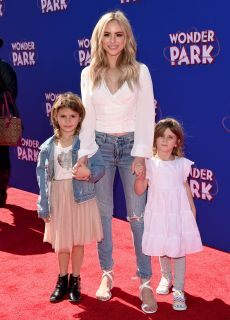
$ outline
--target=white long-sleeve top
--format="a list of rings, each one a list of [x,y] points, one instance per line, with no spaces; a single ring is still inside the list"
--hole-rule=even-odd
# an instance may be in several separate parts
[[[152,157],[152,152],[155,118],[155,111],[153,89],[150,73],[146,65],[140,63],[140,71],[139,84],[133,86],[133,89],[130,89],[126,81],[113,95],[109,90],[104,80],[98,87],[92,88],[90,84],[89,73],[89,67],[83,68],[81,75],[81,90],[82,100],[86,110],[86,116],[83,122],[79,137],[81,142],[78,159],[85,155],[89,155],[93,154],[97,151],[98,147],[95,141],[95,131],[103,132],[109,134],[127,132],[134,132],[134,144],[130,155],[149,158]]]

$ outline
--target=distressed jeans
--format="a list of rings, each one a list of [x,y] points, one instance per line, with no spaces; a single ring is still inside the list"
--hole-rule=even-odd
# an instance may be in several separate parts
[[[150,279],[152,274],[151,262],[151,258],[142,253],[142,238],[144,226],[143,216],[146,202],[146,193],[140,196],[136,195],[134,191],[134,187],[135,175],[132,174],[131,169],[131,165],[134,159],[130,154],[134,141],[134,133],[130,133],[119,137],[100,132],[96,132],[96,140],[105,162],[105,174],[95,185],[96,195],[101,216],[104,235],[104,239],[98,243],[98,251],[99,259],[102,270],[111,270],[114,264],[112,254],[113,247],[112,236],[113,197],[113,187],[116,169],[117,168],[119,172],[123,186],[126,201],[127,215],[127,219],[130,224],[133,236],[133,241],[135,250],[137,267],[137,276],[143,279]]]

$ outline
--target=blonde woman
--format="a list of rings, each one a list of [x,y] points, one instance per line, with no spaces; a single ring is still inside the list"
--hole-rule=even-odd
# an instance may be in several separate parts
[[[138,197],[134,191],[135,175],[140,174],[137,169],[142,165],[145,172],[145,158],[151,157],[155,119],[154,100],[151,77],[148,68],[136,61],[136,44],[129,21],[121,11],[107,13],[100,18],[93,31],[91,42],[91,64],[82,71],[81,84],[82,99],[86,109],[86,115],[80,135],[81,143],[77,168],[87,161],[87,155],[94,154],[100,148],[105,162],[106,171],[104,176],[96,185],[96,193],[103,225],[104,239],[98,243],[98,251],[100,263],[102,270],[102,280],[95,297],[103,301],[109,300],[112,295],[111,291],[114,277],[112,251],[113,246],[111,228],[113,212],[113,187],[115,172],[117,168],[120,174],[125,194],[127,211],[127,219],[130,223],[133,236],[137,265],[137,275],[140,279],[140,298],[142,302],[142,310],[146,313],[154,313],[157,309],[157,305],[153,295],[150,280],[152,273],[150,258],[142,253],[143,216],[146,199],[146,193]]]

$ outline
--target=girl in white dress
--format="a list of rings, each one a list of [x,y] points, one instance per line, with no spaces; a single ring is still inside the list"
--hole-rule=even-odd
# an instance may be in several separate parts
[[[142,249],[144,254],[152,256],[159,256],[161,268],[162,276],[161,280],[156,290],[157,294],[168,294],[172,284],[171,261],[174,265],[173,309],[178,310],[186,310],[187,306],[185,301],[184,290],[185,264],[185,254],[202,251],[202,245],[200,236],[196,221],[196,210],[190,188],[187,179],[193,162],[183,157],[184,136],[182,127],[175,119],[167,118],[158,122],[155,128],[155,132],[153,148],[153,157],[146,160],[146,177],[140,175],[136,177],[135,186],[135,190],[138,195],[142,194],[148,186],[148,198],[145,210],[144,219],[144,232],[142,242]]]

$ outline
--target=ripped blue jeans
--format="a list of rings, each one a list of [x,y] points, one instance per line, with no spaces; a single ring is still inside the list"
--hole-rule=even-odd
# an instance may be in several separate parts
[[[135,250],[137,267],[137,276],[143,279],[150,279],[152,274],[151,262],[151,258],[142,253],[142,239],[144,224],[143,217],[146,200],[146,193],[141,196],[135,195],[134,188],[135,175],[132,174],[131,169],[131,165],[134,158],[130,155],[134,140],[134,133],[129,133],[123,136],[118,137],[107,134],[106,133],[96,132],[96,141],[99,147],[105,162],[105,175],[95,184],[96,195],[101,216],[104,235],[104,239],[98,244],[98,251],[99,259],[102,270],[111,270],[114,264],[112,256],[113,245],[112,238],[113,197],[113,187],[116,168],[118,168],[123,186],[126,201],[127,215],[127,219],[130,224],[133,236],[133,241]]]

